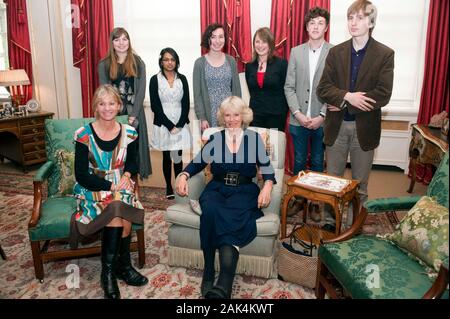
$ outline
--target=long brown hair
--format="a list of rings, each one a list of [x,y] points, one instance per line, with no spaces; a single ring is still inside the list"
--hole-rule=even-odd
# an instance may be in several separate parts
[[[123,35],[127,38],[129,42],[129,46],[126,58],[123,64],[124,69],[126,77],[137,77],[137,65],[130,39],[128,32],[124,28],[118,27],[114,28],[110,35],[109,44],[109,49],[108,54],[101,60],[109,60],[109,75],[111,80],[117,79],[119,66],[118,62],[118,58],[114,50],[113,41]]]
[[[263,27],[258,29],[255,33],[253,37],[253,61],[257,61],[258,57],[258,53],[257,55],[255,48],[254,50],[256,37],[257,36],[264,42],[268,43],[269,49],[268,55],[267,62],[271,62],[273,60],[275,53],[275,41],[274,36],[272,32],[269,28],[265,27]]]

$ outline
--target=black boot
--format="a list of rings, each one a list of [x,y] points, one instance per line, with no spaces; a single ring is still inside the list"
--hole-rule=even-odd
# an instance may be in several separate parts
[[[204,262],[204,269],[202,278],[201,289],[201,294],[204,298],[208,292],[213,286],[214,285],[215,273],[214,265],[215,259],[215,249],[210,249],[208,250],[203,250]]]
[[[148,279],[133,268],[131,264],[130,250],[131,234],[126,237],[122,238],[120,246],[118,261],[118,265],[116,275],[118,279],[123,280],[129,285],[134,286],[142,286],[148,284]]]
[[[103,230],[102,246],[101,255],[102,266],[101,277],[101,284],[104,291],[104,295],[106,299],[120,299],[120,291],[118,287],[115,273],[116,263],[117,265],[118,252],[121,240],[123,229],[123,227],[105,227]]]
[[[230,299],[231,297],[233,281],[234,281],[235,273],[239,257],[239,253],[237,249],[232,246],[226,245],[219,248],[220,271],[218,280],[215,286],[206,294],[205,299]]]

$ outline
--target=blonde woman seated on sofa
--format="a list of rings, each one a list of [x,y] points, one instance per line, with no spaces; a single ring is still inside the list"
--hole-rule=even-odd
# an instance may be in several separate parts
[[[177,178],[176,191],[181,196],[187,196],[189,191],[187,180],[192,176],[200,172],[210,163],[213,176],[212,180],[208,183],[199,199],[202,213],[200,217],[200,238],[205,264],[201,287],[202,296],[209,299],[230,298],[237,264],[239,257],[239,248],[249,244],[256,236],[256,220],[264,215],[260,209],[269,205],[271,198],[272,185],[276,182],[273,169],[262,139],[258,133],[246,129],[252,120],[252,111],[240,97],[232,96],[224,100],[217,113],[218,124],[226,129],[212,135],[199,153]],[[214,266],[215,252],[217,248],[219,252],[220,272],[216,284],[214,284],[215,273]],[[258,167],[264,180],[264,185],[261,189],[252,180],[256,175]]]

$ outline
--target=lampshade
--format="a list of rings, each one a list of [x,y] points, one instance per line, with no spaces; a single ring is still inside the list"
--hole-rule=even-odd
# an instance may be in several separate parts
[[[29,79],[24,69],[13,69],[11,70],[1,70],[0,73],[0,86],[8,86],[25,85],[29,85],[30,83]]]

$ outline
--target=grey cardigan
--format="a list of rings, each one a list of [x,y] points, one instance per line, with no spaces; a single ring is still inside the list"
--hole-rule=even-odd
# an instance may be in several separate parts
[[[137,129],[139,138],[138,140],[139,146],[139,175],[143,178],[147,178],[152,172],[151,162],[150,162],[147,126],[144,108],[143,104],[146,92],[146,71],[145,64],[139,56],[135,55],[138,70],[137,75],[134,79],[135,100],[133,106],[132,113],[127,116],[138,118],[137,119],[139,124]],[[106,59],[99,61],[98,70],[99,80],[100,84],[111,84],[112,82],[109,75],[109,71],[110,61]]]
[[[207,120],[211,124],[212,121],[211,108],[207,85],[205,77],[205,67],[206,59],[204,55],[195,61],[193,72],[193,79],[194,101],[194,107],[196,115],[199,120]],[[236,63],[233,57],[227,54],[225,54],[226,59],[230,65],[232,73],[232,78],[231,87],[232,95],[240,97],[242,96],[240,82]]]

